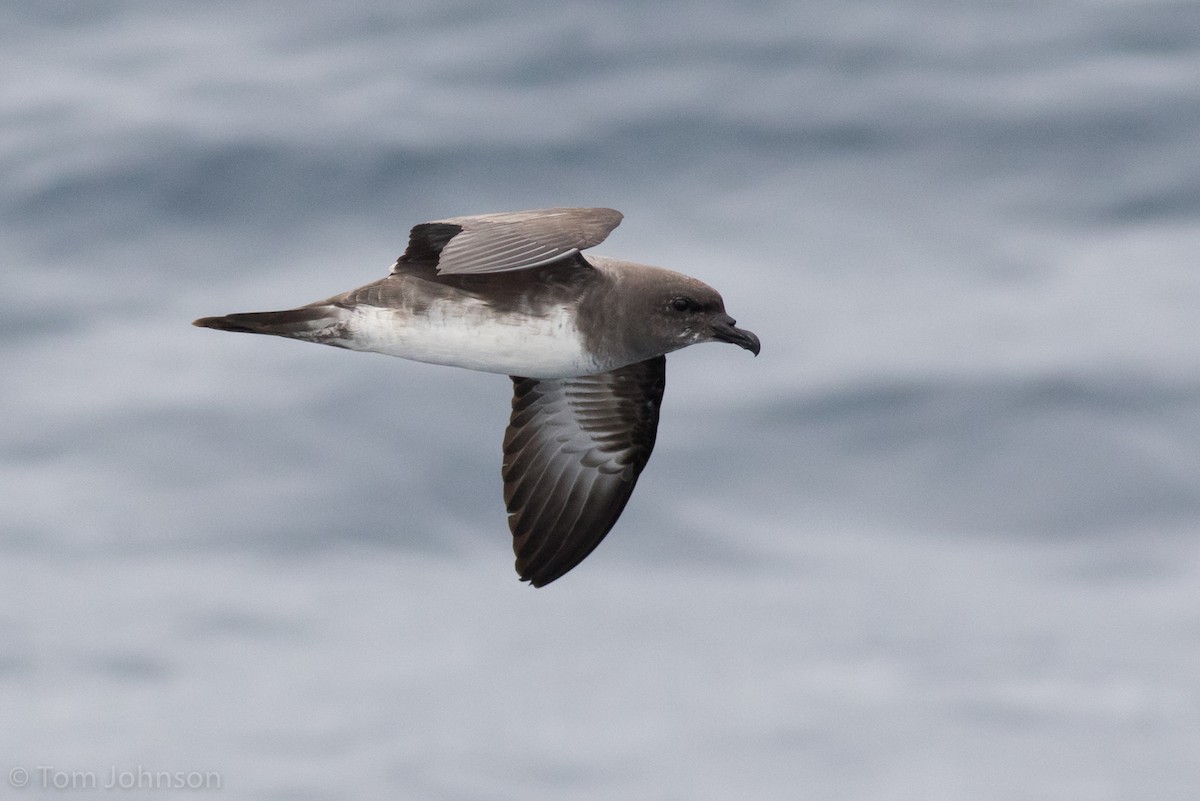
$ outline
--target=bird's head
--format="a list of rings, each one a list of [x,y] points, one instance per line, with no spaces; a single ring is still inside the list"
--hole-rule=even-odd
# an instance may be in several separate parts
[[[715,289],[689,276],[679,275],[664,286],[658,286],[643,301],[650,305],[649,314],[654,330],[672,344],[671,350],[706,342],[724,342],[737,345],[758,355],[760,351],[760,340],[754,333],[736,326],[736,320],[726,312],[722,297]]]

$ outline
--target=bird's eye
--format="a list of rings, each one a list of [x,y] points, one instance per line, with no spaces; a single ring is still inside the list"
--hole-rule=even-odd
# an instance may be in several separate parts
[[[676,297],[671,302],[671,306],[675,311],[682,312],[693,310],[695,309],[697,304],[692,299],[684,297]]]

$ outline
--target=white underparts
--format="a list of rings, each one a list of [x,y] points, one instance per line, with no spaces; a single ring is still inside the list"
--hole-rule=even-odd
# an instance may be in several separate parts
[[[562,306],[547,309],[544,314],[498,313],[485,303],[474,299],[457,299],[452,302],[435,302],[421,312],[364,305],[338,311],[345,328],[344,340],[338,343],[350,349],[380,353],[418,361],[489,372],[537,378],[560,378],[597,372],[597,365],[585,351],[573,312]]]

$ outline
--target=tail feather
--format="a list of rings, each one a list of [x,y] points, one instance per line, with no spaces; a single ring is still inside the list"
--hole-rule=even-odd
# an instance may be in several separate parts
[[[338,335],[339,321],[333,316],[329,307],[307,306],[291,310],[229,314],[225,316],[200,318],[192,322],[195,326],[228,331],[262,334],[321,341]]]

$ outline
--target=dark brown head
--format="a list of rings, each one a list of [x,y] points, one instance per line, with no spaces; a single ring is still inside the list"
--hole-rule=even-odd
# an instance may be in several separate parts
[[[616,279],[617,293],[625,309],[623,329],[625,346],[645,352],[645,358],[705,342],[725,342],[737,345],[758,355],[760,351],[760,340],[752,332],[736,327],[736,321],[726,313],[721,295],[710,286],[692,277],[659,268],[607,259],[602,260],[589,256],[589,261],[598,261],[597,267]]]

